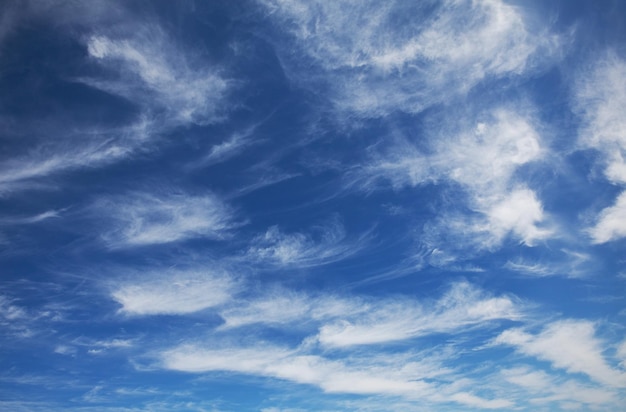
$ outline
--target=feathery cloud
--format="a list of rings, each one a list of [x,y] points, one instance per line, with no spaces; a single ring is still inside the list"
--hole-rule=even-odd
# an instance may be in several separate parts
[[[124,281],[112,286],[111,297],[122,306],[119,311],[126,314],[138,316],[168,314],[172,315],[192,313],[217,306],[229,301],[238,289],[238,283],[232,276],[215,268],[191,268],[186,270],[170,269],[152,271],[132,280]]]
[[[309,267],[327,264],[349,257],[357,253],[363,248],[366,238],[362,238],[354,240],[347,239],[345,228],[339,219],[333,219],[328,222],[312,228],[311,234],[297,232],[293,233],[283,233],[278,226],[272,226],[264,234],[253,239],[252,243],[245,256],[246,261],[254,261],[264,264],[281,267]]]
[[[592,322],[580,320],[561,320],[549,324],[537,335],[530,334],[521,329],[510,329],[503,332],[495,339],[493,343],[513,346],[520,353],[550,362],[556,367],[564,369],[570,373],[584,373],[594,380],[610,387],[621,388],[626,387],[626,372],[611,367],[603,355],[603,344],[595,335],[595,326]]]
[[[532,29],[532,16],[521,12],[519,8],[497,0],[473,1],[446,1],[436,5],[420,3],[409,5],[394,1],[382,5],[374,1],[338,1],[331,4],[323,1],[259,0],[270,16],[292,33],[296,49],[295,56],[283,55],[282,60],[290,76],[301,84],[322,83],[336,107],[370,117],[377,117],[395,111],[418,112],[433,104],[444,102],[456,95],[464,93],[486,78],[521,74],[548,61],[559,47],[559,37],[544,30],[538,32]],[[302,62],[296,59],[311,61],[315,71],[299,72]],[[418,25],[406,16],[417,16],[422,23]]]
[[[155,117],[160,111],[166,114],[160,121],[166,122],[163,127],[192,123],[197,124],[206,124],[221,120],[223,107],[222,102],[229,88],[229,82],[220,76],[217,69],[207,69],[205,65],[198,62],[194,66],[191,61],[158,25],[146,24],[133,32],[131,36],[118,39],[102,35],[93,35],[87,43],[87,49],[90,56],[119,74],[120,78],[111,80],[82,79],[88,84],[106,91],[123,96],[138,104]]]
[[[462,330],[486,324],[493,321],[505,319],[518,320],[523,317],[523,308],[509,297],[493,297],[467,283],[456,283],[439,299],[432,302],[423,302],[404,300],[375,302],[369,310],[352,317],[340,317],[337,321],[323,325],[317,338],[322,345],[330,347],[345,347],[398,341],[438,333],[458,333]]]
[[[601,211],[596,225],[588,230],[593,242],[593,243],[600,244],[626,237],[626,192],[622,192],[618,197],[614,205],[606,208]]]
[[[113,227],[106,230],[102,237],[108,245],[114,248],[170,243],[195,238],[221,239],[228,236],[229,230],[236,226],[234,220],[234,212],[216,196],[211,194],[197,195],[189,195],[181,193],[162,193],[134,192],[126,195],[112,198],[103,198],[94,205],[93,209],[100,217],[104,216],[113,223]]]

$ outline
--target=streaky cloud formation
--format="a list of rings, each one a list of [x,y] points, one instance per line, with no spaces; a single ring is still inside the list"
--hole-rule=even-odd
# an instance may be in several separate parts
[[[330,90],[328,98],[340,109],[351,111],[367,117],[379,117],[395,110],[419,112],[431,105],[441,103],[466,92],[487,78],[522,74],[550,60],[560,47],[559,35],[533,30],[529,15],[524,15],[514,6],[501,1],[487,1],[467,2],[449,1],[408,5],[403,2],[395,1],[381,7],[377,2],[343,1],[331,4],[321,1],[264,0],[260,2],[277,23],[288,28],[300,53],[295,56],[284,55],[283,59],[294,81],[305,84],[320,80]],[[297,58],[310,61],[320,69],[313,76],[300,70],[301,63]],[[408,16],[414,16],[422,22],[419,26],[414,25]]]
[[[113,248],[138,246],[169,243],[194,238],[222,239],[228,236],[229,230],[235,227],[234,212],[221,200],[217,196],[208,194],[199,196],[182,193],[172,193],[166,194],[143,192],[135,192],[121,197],[105,198],[97,202],[93,208],[93,213],[106,216],[113,221],[113,229],[103,235],[104,241]]]
[[[106,1],[0,1],[0,357],[1,410],[37,412],[241,411],[286,412],[327,411],[618,411],[626,404],[626,313],[624,251],[626,239],[626,3],[618,1],[374,0]]]
[[[426,376],[419,373],[421,363],[408,362],[403,368],[397,369],[390,365],[378,364],[367,359],[353,359],[348,363],[327,359],[320,356],[301,354],[296,350],[291,350],[279,347],[268,346],[252,348],[207,349],[191,346],[181,346],[162,353],[160,360],[165,368],[188,372],[227,371],[273,377],[305,384],[315,385],[329,393],[372,394],[393,395],[413,399],[438,400],[437,391],[450,392],[454,388],[439,387],[423,380]],[[486,400],[467,392],[457,392],[452,394],[448,400],[456,403],[490,409],[494,409],[511,406],[509,401],[501,399]]]
[[[556,234],[535,192],[519,182],[516,173],[521,167],[537,164],[546,156],[547,150],[542,147],[542,140],[536,129],[536,122],[526,108],[520,107],[516,110],[500,108],[479,115],[479,121],[475,122],[474,115],[449,119],[445,116],[428,135],[429,151],[419,150],[412,142],[402,142],[391,147],[386,154],[376,155],[373,163],[351,178],[350,185],[357,185],[367,190],[379,190],[387,180],[397,190],[407,186],[411,187],[442,182],[450,182],[461,186],[467,195],[467,205],[452,205],[456,208],[467,207],[477,213],[473,216],[455,216],[454,211],[448,216],[442,216],[438,222],[431,222],[429,230],[433,248],[441,248],[439,237],[458,237],[462,248],[473,250],[492,249],[499,247],[509,235],[530,247],[540,241],[552,237]]]
[[[114,286],[110,296],[122,306],[120,310],[123,314],[141,316],[163,314],[184,314],[191,313],[220,305],[230,300],[238,288],[236,280],[230,275],[217,268],[191,268],[186,270],[168,269],[143,273],[142,278],[125,281]]]
[[[598,217],[598,220],[595,226],[589,229],[589,233],[591,236],[594,243],[603,243],[626,237],[626,192],[622,192],[618,197],[614,205],[603,209]]]
[[[346,239],[345,229],[339,220],[335,219],[312,228],[312,234],[308,235],[303,233],[284,233],[276,226],[272,226],[264,234],[253,239],[252,244],[245,256],[245,260],[256,261],[280,267],[302,267],[322,265],[345,259],[359,252],[364,246],[367,237],[354,240]]]
[[[87,48],[89,55],[114,70],[119,72],[120,80],[85,80],[94,86],[137,102],[149,110],[152,116],[157,116],[160,111],[165,111],[165,121],[175,124],[198,123],[209,123],[220,119],[219,104],[224,97],[228,87],[228,81],[208,69],[194,70],[189,67],[190,63],[185,55],[178,52],[179,48],[168,43],[168,38],[159,27],[148,26],[134,32],[130,38],[114,39],[104,36],[93,36],[88,40]]]
[[[581,144],[597,149],[605,158],[606,165],[605,174],[609,180],[617,184],[626,184],[626,164],[623,163],[626,150],[626,121],[623,116],[622,109],[626,103],[626,61],[611,53],[594,63],[591,70],[582,73],[578,82],[574,87],[576,109],[583,114],[584,125],[580,135]]]
[[[483,292],[466,283],[460,283],[452,286],[446,294],[434,302],[422,303],[403,300],[373,303],[370,309],[359,314],[353,319],[342,319],[336,322],[322,326],[318,337],[320,344],[332,347],[346,347],[355,345],[376,344],[401,340],[437,333],[459,332],[464,328],[469,328],[500,319],[517,320],[523,318],[523,309],[510,298],[484,296]]]
[[[584,373],[594,380],[611,387],[624,387],[626,383],[626,372],[612,367],[608,364],[603,355],[603,347],[599,339],[595,337],[595,328],[593,323],[588,321],[562,320],[547,325],[543,331],[536,335],[529,334],[519,329],[510,329],[503,332],[496,338],[495,343],[514,346],[521,353],[551,362],[555,367],[565,369],[570,372]]]

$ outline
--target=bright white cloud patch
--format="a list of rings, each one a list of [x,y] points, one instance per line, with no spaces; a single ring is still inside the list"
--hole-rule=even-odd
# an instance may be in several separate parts
[[[114,223],[114,229],[107,232],[103,235],[106,242],[112,247],[140,246],[145,245],[170,243],[192,238],[201,238],[220,239],[228,235],[228,231],[235,226],[232,210],[217,197],[211,194],[201,195],[171,194],[164,193],[154,194],[137,192],[121,197],[102,200],[95,205],[94,211],[99,214],[103,214]]]
[[[408,141],[393,146],[388,153],[377,157],[372,165],[367,166],[355,180],[366,189],[378,187],[380,181],[389,182],[395,187],[424,185],[433,182],[450,181],[460,185],[468,194],[468,205],[463,205],[477,212],[478,216],[441,216],[440,222],[432,229],[435,233],[444,232],[449,236],[465,236],[470,248],[492,248],[501,244],[509,234],[529,246],[554,234],[553,230],[548,227],[542,205],[535,192],[517,182],[516,173],[521,167],[541,160],[546,154],[532,116],[520,107],[518,114],[515,110],[501,108],[480,116],[473,115],[457,116],[447,124],[438,124],[435,130],[427,130],[427,137],[433,150],[427,153],[419,150]],[[435,247],[440,247],[434,239]]]
[[[595,335],[595,326],[591,321],[563,320],[548,324],[543,331],[536,335],[530,334],[520,329],[510,329],[505,331],[495,339],[495,343],[513,346],[521,353],[551,362],[555,367],[564,369],[571,373],[584,373],[597,382],[613,387],[626,387],[626,372],[611,367],[603,355],[604,344]]]
[[[389,395],[430,402],[454,402],[465,405],[478,406],[490,409],[512,406],[512,402],[502,399],[484,399],[473,394],[465,392],[455,392],[453,385],[442,385],[426,382],[424,378],[434,378],[441,375],[429,367],[427,363],[405,359],[402,367],[398,363],[363,357],[357,357],[342,361],[329,359],[322,356],[308,354],[302,351],[261,344],[254,348],[248,347],[233,347],[226,349],[214,349],[188,345],[182,345],[160,353],[160,360],[164,368],[173,370],[191,372],[228,371],[282,379],[302,384],[314,385],[329,393],[341,393],[365,395]],[[441,393],[448,394],[444,399]]]
[[[457,333],[462,330],[500,319],[519,319],[523,316],[521,308],[510,297],[493,297],[466,283],[460,283],[454,285],[445,295],[438,300],[430,302],[421,302],[405,299],[374,302],[368,310],[355,316],[339,317],[337,321],[321,326],[318,338],[319,342],[323,345],[331,347],[347,347],[357,345],[375,344],[403,340],[415,337],[439,333]]]
[[[494,297],[467,283],[456,283],[439,300],[419,300],[406,297],[375,299],[357,296],[353,297],[325,295],[318,296],[277,289],[245,301],[233,301],[219,311],[225,322],[222,328],[227,329],[253,324],[261,324],[288,327],[301,327],[307,330],[319,330],[314,340],[327,347],[346,347],[398,341],[439,333],[457,333],[464,330],[483,326],[498,320],[521,320],[524,316],[524,307],[509,296]]]
[[[492,234],[497,242],[501,241],[508,233],[512,233],[522,240],[527,246],[532,246],[535,241],[547,237],[552,234],[549,230],[538,227],[538,224],[543,221],[544,217],[541,204],[536,197],[535,193],[528,189],[520,189],[512,192],[506,198],[492,206],[487,210],[488,226],[476,228],[480,230],[483,229]]]
[[[301,53],[321,68],[320,74],[329,85],[331,96],[338,107],[365,115],[377,117],[395,110],[417,112],[434,103],[445,101],[451,97],[467,91],[485,78],[520,74],[547,57],[558,47],[558,38],[548,33],[529,28],[528,15],[523,15],[519,9],[502,1],[446,1],[439,4],[390,2],[383,5],[375,1],[342,1],[260,0],[272,17],[291,31]],[[310,72],[302,73],[290,66],[298,66],[285,55],[285,60],[292,76],[305,83],[310,81]]]
[[[277,289],[263,294],[255,298],[242,302],[237,301],[226,307],[219,314],[225,320],[224,328],[239,327],[252,324],[283,325],[301,325],[316,326],[321,322],[339,318],[343,316],[359,314],[364,312],[372,307],[362,299],[352,298],[345,298],[329,295],[315,296],[288,290]]]
[[[166,314],[186,314],[195,312],[220,305],[230,300],[238,288],[237,283],[230,275],[209,267],[205,268],[196,268],[184,271],[171,269],[152,272],[143,275],[136,280],[127,281],[113,287],[111,297],[122,306],[121,313],[140,316]]]
[[[622,192],[617,199],[615,204],[612,206],[604,209],[599,215],[597,224],[589,230],[591,236],[594,243],[603,243],[619,239],[626,237],[626,192]]]

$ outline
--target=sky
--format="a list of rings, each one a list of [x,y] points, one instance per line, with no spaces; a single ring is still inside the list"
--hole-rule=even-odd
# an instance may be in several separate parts
[[[626,403],[626,2],[618,0],[333,0],[88,1],[4,0],[0,4],[0,411],[22,412],[256,411],[263,412],[344,411],[618,411]]]

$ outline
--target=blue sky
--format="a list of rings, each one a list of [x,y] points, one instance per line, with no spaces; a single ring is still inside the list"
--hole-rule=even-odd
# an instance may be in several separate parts
[[[350,411],[617,410],[626,403],[626,8],[624,1],[442,1],[372,0],[108,1],[3,1],[0,14],[0,411],[259,411],[263,412]]]

